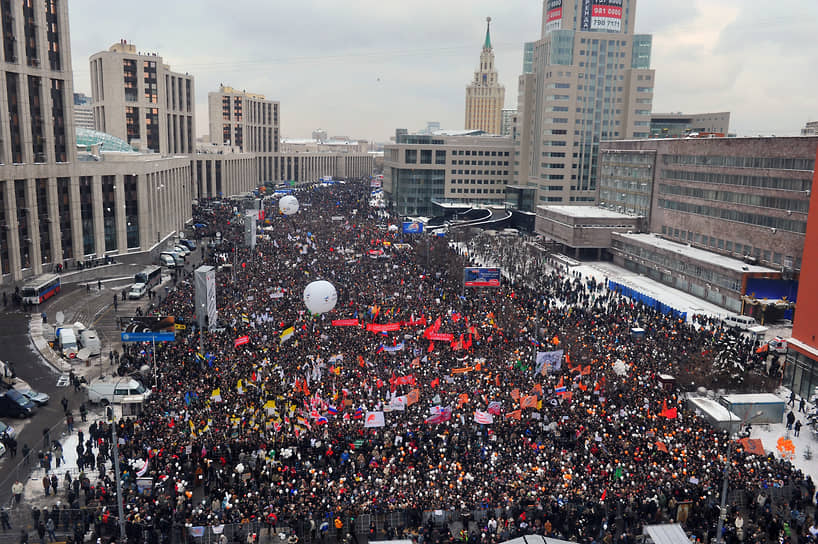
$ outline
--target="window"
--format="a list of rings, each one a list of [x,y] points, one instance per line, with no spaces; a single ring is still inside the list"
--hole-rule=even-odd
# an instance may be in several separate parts
[[[409,149],[405,150],[405,163],[410,164],[416,164],[417,162],[417,150],[413,149]]]

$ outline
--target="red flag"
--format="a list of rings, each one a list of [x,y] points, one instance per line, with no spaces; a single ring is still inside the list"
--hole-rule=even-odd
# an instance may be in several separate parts
[[[430,353],[431,352],[434,350],[434,342],[430,340],[430,342],[427,351],[428,352]]]
[[[601,499],[599,500],[604,501],[606,498],[607,494],[607,490],[604,490],[601,496]]]
[[[660,414],[663,417],[670,419],[676,419],[678,416],[676,407],[669,409],[667,407],[667,402],[663,400],[663,408]]]
[[[521,420],[522,414],[521,410],[517,410],[507,413],[506,412],[505,418],[508,419],[514,419]]]
[[[431,387],[436,388],[439,384],[439,378],[436,378],[430,382]]]
[[[655,445],[658,450],[663,452],[668,453],[668,449],[666,445],[662,442],[661,441],[657,441]]]

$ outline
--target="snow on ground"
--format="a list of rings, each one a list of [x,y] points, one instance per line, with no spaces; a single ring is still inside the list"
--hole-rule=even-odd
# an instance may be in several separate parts
[[[89,439],[88,429],[93,422],[99,420],[101,415],[89,411],[88,422],[75,424],[74,432],[70,434],[64,434],[57,439],[62,444],[65,462],[60,464],[60,468],[56,468],[56,461],[52,458],[51,469],[48,475],[56,474],[59,480],[58,494],[55,498],[53,492],[49,497],[45,497],[42,478],[45,473],[43,469],[38,466],[38,453],[41,449],[33,446],[31,454],[31,466],[34,467],[30,476],[25,482],[24,495],[25,500],[31,504],[39,506],[52,504],[65,499],[65,472],[70,471],[72,479],[76,479],[79,473],[77,462],[78,429],[83,431],[85,442]],[[99,473],[96,467],[92,468],[85,467],[85,472],[94,484]],[[110,461],[105,464],[110,471]],[[95,448],[94,453],[99,453]],[[38,446],[42,446],[41,442]]]
[[[589,262],[570,269],[592,277],[601,282],[606,278],[635,289],[682,312],[687,312],[689,321],[693,314],[703,314],[722,318],[735,313],[699,298],[695,296],[673,288],[642,275],[632,272],[608,262]]]
[[[777,458],[783,458],[782,454],[778,449],[778,441],[782,438],[793,441],[794,453],[790,461],[806,474],[811,476],[814,482],[818,482],[818,432],[812,430],[808,424],[807,415],[813,406],[808,403],[806,407],[807,413],[797,412],[798,404],[797,400],[792,410],[795,410],[796,420],[800,420],[803,426],[798,437],[794,436],[794,430],[788,431],[784,422],[778,424],[762,425],[752,425],[751,438],[760,438],[766,452],[774,452]],[[790,391],[782,387],[776,394],[785,401],[789,400]],[[785,418],[790,408],[785,411]],[[806,456],[812,457],[808,460]]]

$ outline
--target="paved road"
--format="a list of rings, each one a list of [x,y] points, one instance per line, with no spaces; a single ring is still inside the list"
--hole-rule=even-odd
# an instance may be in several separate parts
[[[7,504],[11,497],[10,488],[15,479],[28,477],[28,472],[22,464],[22,444],[28,444],[32,449],[33,458],[32,462],[36,465],[36,455],[43,443],[43,429],[53,429],[50,434],[52,439],[59,439],[64,427],[64,415],[60,402],[64,395],[68,400],[70,409],[77,410],[82,399],[82,393],[74,393],[73,388],[56,388],[58,375],[52,367],[43,361],[28,339],[28,329],[29,315],[21,312],[2,312],[0,316],[0,353],[3,359],[12,363],[18,376],[30,384],[35,389],[51,395],[51,401],[46,407],[41,407],[33,417],[26,419],[17,419],[3,418],[6,423],[11,425],[17,430],[18,454],[13,460],[8,452],[0,461],[0,504]]]

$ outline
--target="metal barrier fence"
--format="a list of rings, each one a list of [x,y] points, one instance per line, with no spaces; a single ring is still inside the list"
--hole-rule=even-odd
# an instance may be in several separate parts
[[[453,531],[483,526],[491,518],[507,518],[513,514],[509,508],[489,508],[472,510],[399,510],[365,513],[350,517],[342,516],[343,527],[339,533],[334,524],[335,515],[317,516],[311,519],[305,513],[291,519],[279,519],[275,525],[260,520],[213,526],[174,522],[157,529],[153,525],[135,526],[128,523],[129,544],[148,542],[163,544],[217,544],[225,540],[229,543],[249,544],[248,535],[256,534],[255,544],[291,544],[296,536],[300,543],[318,542],[325,543],[346,541],[348,534],[353,532],[358,543],[362,544],[371,539],[399,538],[403,530],[413,530],[423,526],[448,527]],[[53,507],[40,510],[39,519],[45,521],[50,516],[54,517],[56,524],[55,536],[57,541],[65,541],[75,536],[84,540],[90,537],[93,529],[99,536],[116,539],[119,531],[116,518],[116,505],[108,505],[109,518],[104,523],[101,518],[101,505],[77,509],[59,508],[55,511]],[[0,544],[19,542],[21,529],[29,533],[31,542],[38,542],[34,508],[24,502],[8,509],[11,530],[0,531]],[[786,508],[793,493],[807,493],[797,484],[789,484],[779,487],[771,487],[765,490],[774,508]],[[729,492],[729,505],[747,514],[754,510],[757,493],[735,488]],[[531,520],[537,514],[533,508],[526,508]],[[519,515],[524,509],[515,509],[514,513]]]

